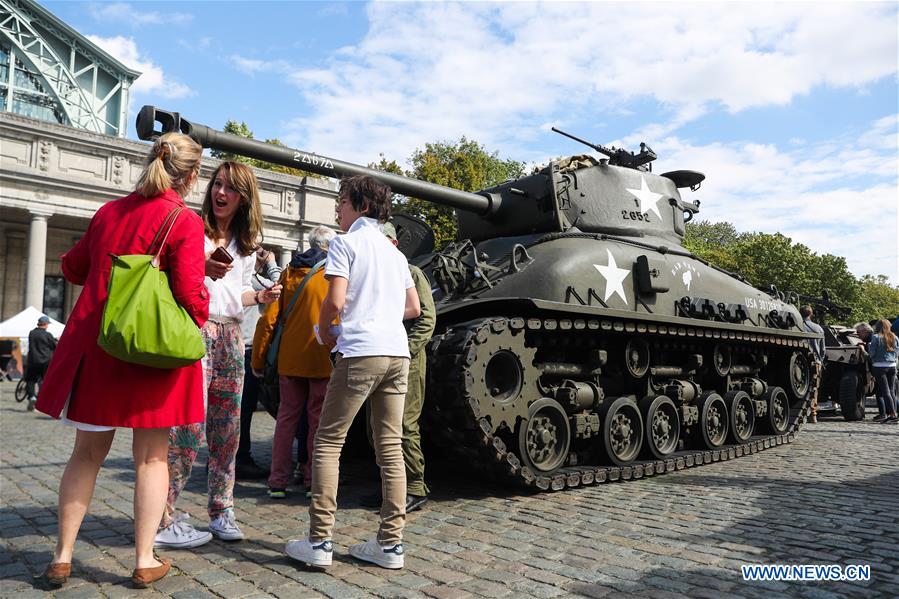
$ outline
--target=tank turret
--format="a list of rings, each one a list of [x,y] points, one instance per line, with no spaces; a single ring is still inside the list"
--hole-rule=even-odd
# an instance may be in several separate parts
[[[604,158],[582,155],[553,161],[531,175],[471,193],[371,169],[316,154],[234,136],[186,120],[176,113],[145,106],[138,115],[137,134],[144,140],[168,131],[182,131],[207,147],[335,177],[365,173],[383,181],[395,192],[456,208],[460,239],[437,252],[414,256],[432,281],[438,313],[437,331],[428,346],[428,391],[424,417],[429,433],[465,456],[471,466],[501,472],[514,480],[544,490],[641,477],[742,456],[792,440],[809,410],[810,389],[817,383],[808,341],[820,336],[805,331],[791,294],[757,288],[691,254],[682,244],[686,224],[700,207],[681,198],[681,189],[697,189],[705,175],[685,169],[656,175],[651,168],[655,153],[643,143],[638,153],[586,143]]]

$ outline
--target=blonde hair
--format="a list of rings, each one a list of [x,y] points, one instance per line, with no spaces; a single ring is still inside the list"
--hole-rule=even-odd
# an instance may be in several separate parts
[[[192,173],[198,173],[202,156],[202,147],[187,135],[170,131],[155,140],[147,157],[146,164],[135,188],[136,192],[147,198],[158,196],[169,188],[173,189],[183,197],[189,192],[188,181]]]
[[[887,350],[890,351],[895,351],[897,337],[892,331],[890,322],[885,319],[880,319],[875,324],[874,331],[882,336]]]
[[[201,211],[206,236],[213,240],[217,239],[217,232],[215,215],[212,206],[212,191],[214,183],[220,172],[224,171],[231,187],[239,193],[241,198],[239,206],[231,223],[231,232],[237,244],[240,254],[244,256],[250,255],[257,248],[257,239],[261,236],[263,219],[259,198],[257,178],[251,169],[242,163],[227,161],[218,166],[212,174],[206,189]]]

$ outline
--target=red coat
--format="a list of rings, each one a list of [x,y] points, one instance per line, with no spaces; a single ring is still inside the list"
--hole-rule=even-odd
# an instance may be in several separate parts
[[[97,343],[111,269],[110,255],[146,254],[154,236],[169,212],[185,202],[171,189],[154,198],[146,198],[136,193],[103,205],[92,218],[87,231],[74,247],[62,257],[62,270],[67,280],[84,287],[70,316],[46,374],[36,407],[43,412],[58,419],[68,399],[67,417],[75,421],[98,425],[137,428],[167,427],[204,421],[203,392],[203,374],[200,362],[177,369],[160,369],[127,363],[110,356]],[[190,209],[182,211],[171,231],[161,257],[161,269],[168,272],[173,295],[201,327],[208,317],[209,296],[204,284],[204,229],[200,217]]]

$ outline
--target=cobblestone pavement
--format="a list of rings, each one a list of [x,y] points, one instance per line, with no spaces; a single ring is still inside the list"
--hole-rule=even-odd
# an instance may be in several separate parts
[[[358,458],[345,462],[335,538],[335,564],[324,572],[300,568],[281,553],[286,540],[304,535],[307,525],[306,499],[299,493],[277,503],[266,496],[264,482],[237,484],[237,516],[248,539],[239,543],[212,542],[195,550],[163,552],[174,560],[173,573],[146,592],[129,588],[132,551],[130,431],[121,431],[101,473],[90,512],[79,537],[72,579],[56,595],[60,597],[302,597],[633,597],[898,597],[899,585],[899,427],[824,417],[817,426],[807,426],[792,444],[776,447],[752,456],[627,483],[614,483],[550,494],[529,494],[464,476],[450,461],[433,464],[429,474],[434,500],[422,511],[410,515],[406,533],[406,569],[391,572],[355,561],[346,554],[347,545],[369,539],[376,529],[377,516],[359,506],[359,497],[372,489],[371,462]],[[0,523],[2,534],[0,596],[21,598],[46,595],[31,580],[49,561],[55,539],[57,487],[75,432],[14,402],[11,382],[0,385],[2,447]],[[870,564],[872,580],[865,582],[743,582],[741,564]],[[180,504],[205,526],[202,456]],[[270,448],[272,419],[260,412],[254,420],[255,451],[264,461]]]

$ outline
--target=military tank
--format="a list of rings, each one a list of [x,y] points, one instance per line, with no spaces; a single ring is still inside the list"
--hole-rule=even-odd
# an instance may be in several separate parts
[[[824,331],[825,355],[818,399],[818,412],[832,412],[839,409],[845,421],[856,421],[865,419],[866,405],[866,398],[875,392],[875,384],[870,357],[866,350],[866,344],[858,335],[855,329],[827,323],[827,318],[831,317],[845,322],[851,315],[851,309],[837,304],[832,301],[827,290],[823,290],[821,297],[793,294],[786,299],[812,306]]]
[[[643,143],[638,153],[590,144],[603,158],[581,155],[554,161],[530,175],[473,194],[367,168],[324,156],[238,137],[186,120],[176,113],[145,106],[136,119],[139,138],[148,140],[167,131],[182,131],[206,147],[298,168],[331,177],[368,174],[389,185],[394,192],[449,206],[456,209],[460,240],[436,253],[425,223],[409,218],[397,218],[401,248],[429,274],[439,315],[436,333],[428,346],[428,387],[424,418],[432,433],[471,464],[540,490],[557,490],[608,481],[635,479],[743,456],[792,441],[808,412],[812,375],[808,339],[817,337],[803,330],[801,317],[782,291],[755,289],[740,278],[691,254],[682,244],[686,223],[699,211],[699,202],[684,201],[680,190],[697,190],[705,175],[687,169],[653,174],[654,152]]]

